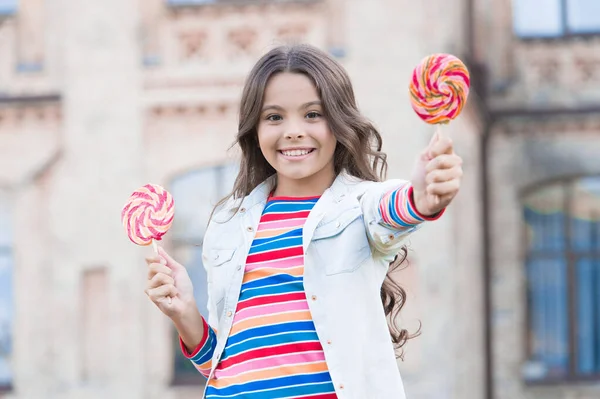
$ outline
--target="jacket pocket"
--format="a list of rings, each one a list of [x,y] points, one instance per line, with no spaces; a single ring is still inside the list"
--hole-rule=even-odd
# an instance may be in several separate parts
[[[210,266],[217,267],[221,266],[228,262],[232,259],[236,249],[213,249],[208,251],[207,261]]]
[[[235,262],[234,263],[236,248],[231,249],[212,249],[207,251],[205,260],[205,264],[208,266],[211,277],[210,301],[213,303],[217,313],[216,316],[220,322],[224,306],[224,301],[227,291],[232,280],[232,276]]]
[[[360,207],[353,207],[353,208],[342,210],[331,215],[331,217],[325,217],[323,221],[318,225],[314,232],[311,245],[313,245],[320,263],[324,267],[326,275],[334,275],[342,273],[351,273],[357,270],[371,255],[371,253],[364,224],[362,211]]]

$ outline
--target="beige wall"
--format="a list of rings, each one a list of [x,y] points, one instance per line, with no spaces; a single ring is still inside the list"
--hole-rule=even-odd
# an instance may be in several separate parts
[[[128,243],[117,214],[132,189],[150,180],[167,186],[174,178],[194,169],[225,163],[235,158],[235,151],[226,152],[236,131],[237,104],[243,79],[258,56],[277,43],[304,40],[325,49],[343,50],[341,61],[351,74],[361,109],[381,130],[390,166],[389,177],[408,177],[415,157],[433,133],[433,128],[422,123],[410,109],[407,87],[412,68],[429,52],[451,52],[460,56],[466,53],[466,1],[456,0],[450,8],[447,1],[369,0],[298,1],[287,4],[264,3],[168,8],[162,0],[83,2],[22,0],[19,17],[0,21],[0,91],[14,96],[60,94],[60,99],[0,104],[0,188],[14,204],[15,230],[15,287],[14,398],[198,398],[199,387],[172,387],[172,349],[169,322],[143,295],[145,250]],[[475,95],[462,116],[443,131],[452,137],[464,162],[465,176],[461,192],[442,220],[426,226],[410,240],[410,266],[396,276],[410,295],[401,323],[413,332],[422,321],[422,335],[406,345],[404,361],[399,363],[410,399],[483,399],[484,381],[481,193],[479,140],[486,118],[478,114]],[[524,329],[523,267],[519,249],[520,209],[518,193],[522,186],[551,176],[535,166],[569,144],[568,156],[593,160],[576,166],[582,170],[599,172],[598,122],[592,119],[583,126],[553,122],[496,128],[491,145],[493,300],[495,380],[499,398],[591,398],[597,391],[585,394],[587,388],[526,389],[521,382]],[[475,1],[476,58],[489,66],[492,106],[571,105],[598,100],[599,77],[594,68],[600,42],[524,43],[512,38],[510,0]],[[14,68],[21,63],[40,64],[41,70],[25,72]],[[558,62],[558,73],[543,66],[549,58]],[[528,147],[549,149],[533,157]]]

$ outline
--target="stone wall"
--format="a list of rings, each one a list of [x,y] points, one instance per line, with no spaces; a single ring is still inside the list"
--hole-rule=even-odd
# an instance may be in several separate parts
[[[188,171],[232,161],[237,152],[227,150],[236,134],[238,103],[243,80],[255,60],[271,46],[286,42],[306,41],[336,54],[353,79],[360,108],[380,129],[389,158],[389,177],[408,178],[416,155],[426,145],[435,129],[422,123],[410,108],[407,90],[411,69],[430,52],[450,52],[460,56],[468,52],[466,1],[456,0],[454,8],[439,0],[424,3],[405,0],[344,0],[234,3],[170,8],[163,0],[102,2],[51,0],[22,0],[18,17],[0,20],[0,93],[22,99],[0,103],[0,188],[14,204],[15,234],[15,319],[13,357],[15,398],[198,398],[200,386],[173,387],[171,329],[168,321],[144,296],[144,251],[126,241],[117,212],[133,188],[148,181],[166,185]],[[406,344],[404,361],[398,362],[410,399],[480,399],[484,397],[484,370],[480,137],[487,115],[478,113],[476,92],[462,116],[442,131],[452,137],[464,163],[465,176],[460,194],[441,221],[426,225],[410,241],[410,265],[395,276],[410,294],[400,322],[412,332],[422,323],[422,335]],[[519,237],[521,223],[519,193],[523,186],[561,174],[600,171],[597,120],[570,118],[530,121],[510,120],[494,130],[490,153],[492,210],[493,311],[495,381],[499,398],[590,398],[599,393],[588,387],[524,387],[520,373],[524,355],[524,278]],[[488,66],[492,106],[511,108],[533,106],[580,106],[597,101],[597,39],[581,42],[522,42],[512,38],[510,0],[475,1],[475,57]]]
[[[597,136],[600,131],[600,119],[589,117],[585,128],[579,122],[551,119],[543,122],[530,119],[501,125],[493,134],[490,154],[492,213],[492,283],[494,310],[492,315],[494,340],[494,361],[497,398],[553,398],[596,398],[600,393],[598,385],[594,383],[573,385],[525,386],[521,372],[527,356],[525,352],[526,325],[525,316],[527,300],[526,295],[521,194],[524,189],[534,184],[558,178],[600,173],[600,141]]]

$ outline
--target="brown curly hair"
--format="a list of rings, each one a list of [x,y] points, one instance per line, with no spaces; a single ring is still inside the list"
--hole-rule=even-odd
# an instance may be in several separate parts
[[[336,175],[344,169],[351,175],[367,181],[380,181],[384,179],[387,171],[386,154],[382,152],[382,139],[380,134],[370,121],[359,112],[350,79],[343,67],[326,53],[312,46],[303,44],[297,45],[276,47],[264,55],[252,69],[246,81],[242,95],[239,117],[239,125],[235,143],[241,148],[241,157],[240,168],[232,192],[218,203],[215,209],[230,198],[238,199],[246,196],[261,183],[276,172],[263,156],[258,144],[257,128],[259,121],[265,89],[270,78],[277,73],[287,72],[303,74],[310,78],[317,88],[328,124],[338,143],[334,155],[334,167]],[[413,336],[405,329],[400,329],[396,322],[400,311],[406,302],[406,291],[389,275],[407,260],[407,248],[403,247],[390,266],[381,288],[381,298],[386,316],[390,319],[389,326],[391,336],[395,349],[400,349],[409,339],[419,335],[420,328]]]

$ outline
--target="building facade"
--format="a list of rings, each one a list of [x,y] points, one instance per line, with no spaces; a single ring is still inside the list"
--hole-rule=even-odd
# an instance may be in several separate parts
[[[596,398],[600,396],[600,187],[600,37],[600,11],[592,0],[541,1],[469,0],[413,2],[406,0],[160,0],[130,1],[0,0],[0,384],[9,398],[198,398],[203,380],[178,353],[174,331],[169,322],[143,294],[146,274],[143,258],[152,251],[129,243],[119,220],[121,206],[135,188],[150,181],[166,186],[176,198],[176,221],[162,244],[189,269],[203,313],[205,277],[200,258],[203,230],[213,204],[229,191],[236,172],[236,148],[229,149],[236,133],[238,103],[244,78],[260,55],[276,44],[306,41],[332,53],[351,74],[361,110],[379,126],[389,158],[389,177],[408,177],[416,155],[428,142],[434,128],[421,123],[410,107],[407,90],[411,70],[427,54],[446,51],[465,59],[472,73],[474,89],[462,116],[445,128],[464,160],[465,175],[461,192],[442,219],[424,227],[410,239],[410,264],[395,276],[410,294],[400,322],[412,332],[422,325],[422,335],[408,343],[399,364],[410,399]]]
[[[600,315],[598,311],[600,303],[600,244],[598,240],[600,197],[600,78],[598,72],[600,48],[600,4],[592,1],[565,0],[567,1],[473,2],[473,40],[472,59],[482,65],[485,99],[481,114],[483,127],[484,168],[487,175],[485,211],[489,214],[486,263],[490,313],[488,327],[490,366],[496,398],[591,398],[600,396]]]

